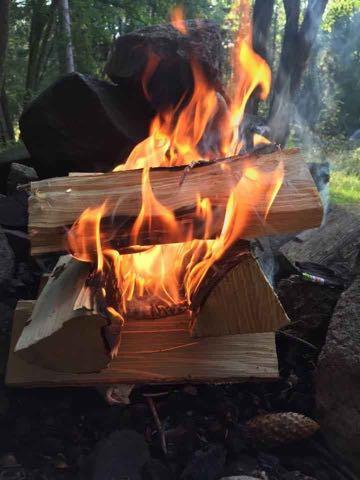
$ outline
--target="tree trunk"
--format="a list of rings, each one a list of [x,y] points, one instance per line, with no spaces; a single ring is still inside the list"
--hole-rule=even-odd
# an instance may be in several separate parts
[[[71,73],[75,71],[75,67],[74,60],[72,40],[71,27],[71,21],[69,4],[68,0],[59,0],[60,21],[62,32],[63,39],[64,43],[62,64],[63,68],[63,73]]]
[[[293,99],[301,83],[302,76],[306,67],[307,62],[318,31],[325,8],[329,0],[309,0],[301,27],[299,27],[300,7],[300,0],[284,0],[284,4],[286,15],[286,23],[282,49],[278,71],[274,85],[273,94],[268,123],[271,129],[272,135],[272,140],[284,147],[289,135],[293,108]]]
[[[45,0],[34,0],[32,3],[32,13],[29,42],[29,55],[27,72],[25,90],[25,97],[24,101],[25,105],[29,102],[39,87],[40,80],[46,67],[49,51],[51,47],[50,39],[54,29],[58,0],[52,0],[51,4],[47,7]]]
[[[37,76],[38,59],[42,35],[46,22],[46,5],[44,0],[33,0],[31,3],[32,9],[32,13],[30,29],[29,44],[29,52],[28,63],[25,87],[25,96],[24,101],[25,105],[30,101],[37,88],[37,84],[36,80]]]
[[[12,138],[11,132],[12,130],[11,122],[9,120],[7,105],[6,99],[4,88],[5,78],[5,63],[8,40],[9,18],[9,0],[1,0],[0,3],[0,142],[5,143]]]
[[[323,14],[329,0],[309,0],[309,2],[304,17],[304,19],[299,31],[296,52],[297,50],[297,56],[292,73],[291,84],[291,93],[293,97],[297,91],[301,82],[302,75],[305,69],[321,23]]]
[[[14,131],[9,110],[8,102],[5,88],[5,84],[4,82],[0,95],[0,102],[1,108],[0,106],[1,130],[1,134],[5,142],[8,140],[14,140]]]
[[[253,9],[253,47],[256,53],[257,53],[269,63],[269,58],[267,45],[268,43],[269,34],[273,13],[275,0],[256,0]],[[258,110],[259,98],[256,91],[250,99],[246,107],[246,112],[256,115]]]
[[[0,88],[2,88],[4,81],[5,76],[4,72],[4,68],[7,48],[8,40],[9,16],[9,0],[1,0],[0,5]]]
[[[48,11],[48,18],[45,26],[43,32],[41,43],[39,49],[37,62],[36,75],[36,84],[39,84],[46,68],[50,53],[52,45],[51,38],[54,30],[56,18],[56,13],[59,0],[52,0],[51,4]]]
[[[273,94],[268,123],[271,130],[273,140],[280,145],[284,145],[289,135],[289,126],[291,114],[291,97],[290,88],[292,73],[292,69],[297,57],[297,41],[298,27],[300,12],[300,0],[284,0],[284,4],[286,16],[286,21],[282,47],[279,65],[273,89]]]

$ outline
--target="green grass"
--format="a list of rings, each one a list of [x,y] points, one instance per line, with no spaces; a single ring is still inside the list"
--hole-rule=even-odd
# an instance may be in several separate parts
[[[330,197],[332,201],[339,204],[360,203],[360,176],[355,174],[351,174],[341,171],[332,171],[331,175],[330,186]]]

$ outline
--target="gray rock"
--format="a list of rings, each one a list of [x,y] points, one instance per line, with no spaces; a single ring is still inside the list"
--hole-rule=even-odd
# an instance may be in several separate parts
[[[72,73],[61,78],[51,85],[32,101],[22,114],[19,121],[22,138],[33,159],[33,164],[41,178],[53,176],[66,175],[71,171],[108,171],[125,160],[133,147],[147,136],[152,109],[137,97],[131,88],[118,87],[111,83],[77,73]]]
[[[226,456],[225,449],[219,445],[214,445],[206,450],[200,450],[196,451],[189,463],[185,468],[181,476],[181,480],[214,480],[222,474],[224,470]]]
[[[244,475],[239,475],[241,476],[222,477],[221,480],[261,480],[261,478],[260,477],[256,477]]]
[[[14,271],[14,254],[8,242],[6,235],[2,231],[0,227],[0,287],[4,287],[6,283],[10,281],[13,275]]]
[[[288,472],[285,474],[281,476],[281,480],[317,480],[313,477],[311,477],[302,473],[299,471],[291,471],[293,472]]]
[[[330,209],[325,222],[320,228],[308,230],[298,235],[295,240],[290,241],[281,247],[280,251],[293,263],[297,261],[304,262],[314,262],[339,271],[346,271],[360,273],[360,205],[355,204],[353,205],[331,205]]]
[[[173,473],[168,466],[164,465],[160,460],[155,459],[151,459],[150,461],[146,463],[143,469],[142,476],[143,480],[172,480],[175,478]]]
[[[16,191],[18,185],[23,185],[38,179],[38,176],[34,168],[30,167],[31,166],[24,165],[17,163],[12,163],[8,177],[7,184],[7,193],[10,194]]]
[[[116,431],[111,434],[105,439],[99,442],[85,467],[82,472],[82,478],[89,480],[112,480],[126,478],[133,480],[142,480],[141,472],[144,466],[150,459],[149,450],[143,436],[134,431],[128,430],[121,431]]]
[[[323,433],[332,447],[341,454],[352,466],[356,472],[360,474],[360,345],[360,276],[358,276],[349,289],[342,294],[336,307],[328,331],[325,345],[320,356],[315,378],[316,384],[316,398],[318,413],[318,419]]]
[[[4,418],[8,412],[10,406],[10,402],[8,397],[6,393],[4,388],[0,388],[0,418]]]

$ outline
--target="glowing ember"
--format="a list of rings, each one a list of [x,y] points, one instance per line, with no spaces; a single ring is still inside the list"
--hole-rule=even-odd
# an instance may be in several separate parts
[[[265,221],[283,181],[283,167],[280,163],[272,172],[263,172],[250,164],[245,167],[243,176],[234,185],[228,199],[221,235],[213,240],[208,240],[212,219],[212,207],[209,199],[198,197],[196,215],[205,224],[203,240],[194,240],[190,229],[187,242],[171,243],[178,241],[181,227],[174,215],[157,200],[152,189],[149,172],[150,167],[185,165],[197,160],[211,160],[215,155],[224,157],[238,154],[243,145],[239,132],[246,105],[253,92],[258,91],[261,99],[265,100],[270,90],[271,72],[265,61],[253,51],[249,7],[245,1],[237,0],[232,12],[242,19],[232,54],[232,76],[228,90],[231,101],[227,107],[225,101],[208,82],[200,66],[194,59],[191,63],[194,82],[194,93],[184,107],[183,100],[176,106],[158,114],[152,122],[148,138],[138,144],[131,153],[125,164],[117,166],[116,171],[142,168],[142,206],[132,231],[133,244],[137,243],[141,231],[154,229],[159,222],[169,234],[169,244],[146,247],[139,253],[121,254],[115,250],[102,246],[101,219],[109,215],[104,204],[96,209],[86,209],[72,228],[69,238],[69,249],[79,260],[96,262],[98,272],[113,272],[121,303],[116,307],[120,316],[124,315],[142,300],[162,305],[178,305],[190,301],[210,267],[217,261],[242,234],[249,216],[261,199],[266,204],[266,211],[262,214]],[[144,71],[143,84],[145,95],[149,96],[147,85],[158,65],[160,59],[152,54]],[[187,34],[186,25],[180,8],[175,8],[172,17],[172,24],[183,35]],[[213,145],[204,152],[204,140],[215,123],[216,127],[217,145]],[[254,144],[269,142],[263,136],[254,135]]]

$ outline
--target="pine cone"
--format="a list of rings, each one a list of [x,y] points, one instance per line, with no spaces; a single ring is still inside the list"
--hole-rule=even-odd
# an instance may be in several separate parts
[[[246,428],[248,436],[257,443],[270,447],[303,439],[311,436],[320,428],[317,422],[301,414],[290,412],[283,412],[281,413],[274,413],[259,415],[250,420],[246,424]]]

